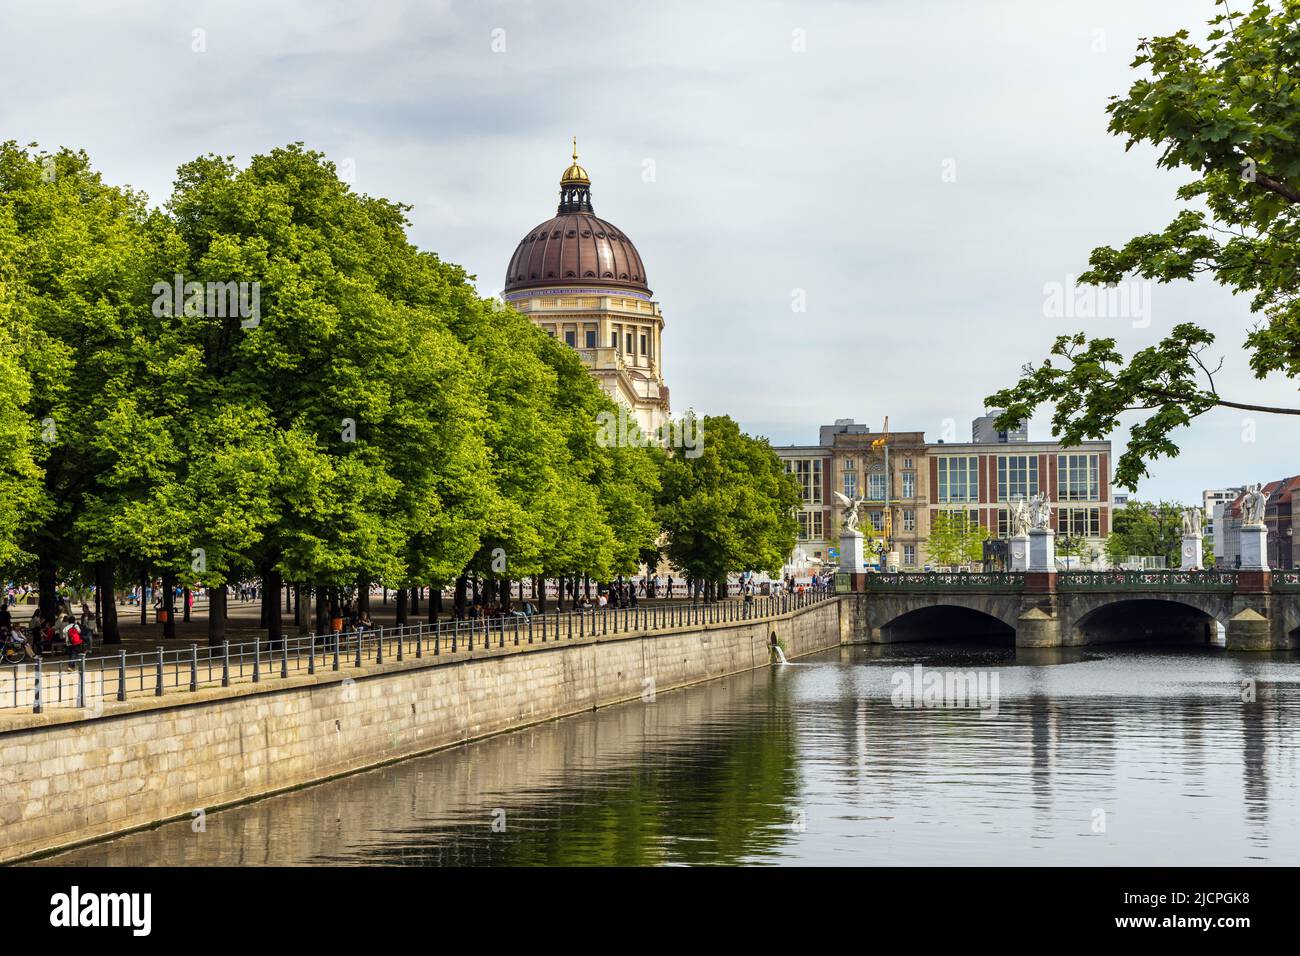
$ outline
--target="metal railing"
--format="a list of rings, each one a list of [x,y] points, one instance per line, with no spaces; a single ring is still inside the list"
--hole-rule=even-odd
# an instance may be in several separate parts
[[[1235,570],[1221,570],[1180,571],[1176,570],[1112,570],[1108,571],[1075,571],[1058,574],[1057,587],[1061,590],[1180,590],[1230,592],[1236,589],[1237,577]]]
[[[26,708],[37,714],[51,708],[80,708],[97,717],[105,703],[265,681],[479,651],[590,640],[612,634],[645,634],[688,627],[768,619],[818,604],[835,597],[828,588],[797,593],[706,603],[642,603],[636,607],[541,612],[482,619],[450,620],[394,627],[291,636],[215,646],[191,644],[184,648],[77,658],[67,662],[43,661],[0,668],[0,710]]]
[[[1237,574],[1232,570],[1179,571],[1175,570],[1111,570],[1107,571],[1061,571],[1056,574],[1056,588],[1067,591],[1122,590],[1152,591],[1159,590],[1181,590],[1231,592],[1236,588]],[[882,592],[895,591],[975,590],[979,591],[1016,590],[1024,588],[1024,572],[907,572],[865,575],[866,591]],[[1282,572],[1273,572],[1274,586],[1290,587]],[[1295,587],[1300,588],[1299,578]]]

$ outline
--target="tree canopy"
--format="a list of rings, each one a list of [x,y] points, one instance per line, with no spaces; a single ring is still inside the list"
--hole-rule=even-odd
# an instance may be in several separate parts
[[[1111,99],[1109,131],[1126,139],[1126,149],[1143,142],[1160,147],[1159,167],[1188,170],[1196,177],[1176,192],[1188,205],[1162,231],[1135,237],[1119,248],[1095,248],[1080,282],[1109,285],[1134,275],[1164,283],[1206,275],[1230,289],[1251,295],[1251,310],[1262,317],[1244,339],[1250,367],[1258,379],[1276,372],[1293,379],[1300,375],[1300,99],[1300,0],[1254,0],[1245,11],[1233,12],[1224,0],[1215,0],[1219,8],[1204,44],[1193,43],[1187,30],[1142,41],[1132,66],[1145,72],[1125,94]],[[1125,412],[1142,412],[1116,465],[1115,484],[1134,489],[1152,460],[1179,454],[1174,433],[1214,407],[1295,416],[1300,408],[1269,406],[1223,397],[1214,380],[1223,363],[1209,354],[1215,335],[1195,323],[1177,323],[1168,336],[1124,359],[1113,338],[1091,338],[1082,332],[1058,337],[1041,366],[1026,366],[1018,383],[987,398],[989,405],[1005,408],[999,428],[1028,419],[1040,405],[1053,404],[1052,433],[1067,443],[1109,437]]]
[[[508,581],[535,575],[630,575],[666,541],[683,572],[701,577],[780,565],[794,542],[791,484],[768,444],[742,434],[730,418],[705,419],[707,441],[700,459],[646,442],[602,443],[597,422],[617,410],[574,351],[507,306],[480,298],[464,270],[409,242],[406,205],[353,192],[326,157],[295,143],[239,165],[229,157],[203,156],[182,166],[164,206],[152,209],[142,193],[105,183],[80,151],[47,152],[0,144],[0,570],[23,579],[34,573],[50,606],[56,580],[113,567],[208,586],[247,576],[325,588],[375,583],[398,589],[477,575]]]

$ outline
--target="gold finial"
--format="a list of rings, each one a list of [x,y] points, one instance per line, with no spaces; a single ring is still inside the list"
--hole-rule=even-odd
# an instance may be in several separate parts
[[[572,163],[564,172],[561,179],[561,185],[573,184],[590,185],[590,181],[586,170],[578,164],[576,141],[576,134],[572,140]]]

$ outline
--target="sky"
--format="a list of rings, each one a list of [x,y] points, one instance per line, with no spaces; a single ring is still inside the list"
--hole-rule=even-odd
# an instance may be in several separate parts
[[[727,414],[775,443],[816,443],[818,426],[840,418],[965,441],[987,395],[1016,381],[1021,366],[1045,357],[1055,336],[1079,331],[1115,337],[1125,353],[1158,341],[1176,322],[1193,321],[1216,332],[1220,393],[1232,400],[1294,406],[1295,383],[1252,378],[1241,343],[1255,320],[1246,301],[1209,282],[1126,286],[1085,315],[1071,287],[1093,248],[1161,229],[1180,208],[1174,194],[1186,175],[1155,168],[1153,151],[1107,134],[1105,104],[1136,77],[1130,66],[1138,38],[1204,28],[1213,0],[864,0],[856,2],[455,2],[440,0],[150,2],[7,0],[0,10],[0,140],[85,149],[109,181],[133,185],[163,203],[179,164],[206,153],[248,157],[299,140],[333,158],[357,190],[411,204],[411,241],[467,268],[485,297],[497,293],[518,239],[553,214],[574,134],[597,214],[619,226],[636,244],[665,317],[663,361],[675,413]],[[1179,434],[1181,457],[1154,463],[1139,495],[1197,501],[1202,490],[1300,473],[1297,420],[1220,410]],[[1030,421],[1031,439],[1050,438],[1049,415]]]

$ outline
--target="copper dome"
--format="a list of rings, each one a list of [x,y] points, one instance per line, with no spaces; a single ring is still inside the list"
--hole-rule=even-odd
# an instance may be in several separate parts
[[[595,216],[590,201],[590,183],[585,170],[578,166],[575,143],[574,162],[561,178],[561,201],[555,217],[534,227],[519,243],[509,263],[503,293],[554,286],[617,287],[650,294],[641,257],[630,239],[612,224]]]
[[[589,213],[571,213],[557,216],[535,227],[520,241],[508,267],[504,292],[550,286],[617,286],[650,293],[641,259],[634,245],[616,226]]]

